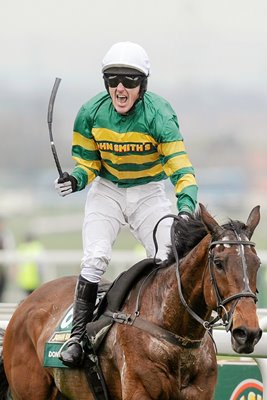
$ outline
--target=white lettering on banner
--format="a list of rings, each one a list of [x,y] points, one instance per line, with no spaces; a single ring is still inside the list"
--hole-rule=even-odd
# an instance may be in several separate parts
[[[55,351],[49,351],[48,353],[48,357],[53,358],[58,358],[59,356],[59,352]]]
[[[73,316],[73,308],[71,308],[66,315],[62,321],[59,328],[64,329],[69,326],[72,320]]]

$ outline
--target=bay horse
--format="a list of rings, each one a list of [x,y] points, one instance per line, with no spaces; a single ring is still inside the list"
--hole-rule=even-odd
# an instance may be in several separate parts
[[[259,205],[251,211],[246,223],[230,220],[221,227],[202,204],[196,215],[186,221],[180,217],[173,223],[172,238],[175,245],[170,251],[164,267],[159,268],[145,282],[138,282],[131,290],[121,310],[129,315],[135,313],[137,301],[140,307],[136,316],[176,337],[180,345],[175,344],[137,327],[117,323],[113,324],[99,350],[99,358],[101,367],[109,393],[110,400],[210,400],[214,397],[217,375],[216,351],[209,329],[219,320],[231,333],[232,348],[238,353],[251,353],[262,334],[258,321],[256,310],[256,279],[260,261],[256,253],[255,244],[249,240],[260,220]],[[43,368],[44,345],[58,325],[64,312],[72,304],[77,277],[64,277],[46,283],[35,291],[18,306],[11,319],[4,334],[3,353],[0,364],[0,399],[27,400],[52,400],[59,399],[82,400],[94,400],[86,380],[83,368]],[[212,309],[218,313],[218,318],[212,317]]]

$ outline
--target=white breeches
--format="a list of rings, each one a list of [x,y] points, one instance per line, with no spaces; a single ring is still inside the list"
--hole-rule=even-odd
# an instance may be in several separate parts
[[[120,188],[116,185],[102,178],[97,178],[92,184],[88,192],[85,208],[85,215],[83,227],[83,245],[84,253],[81,265],[81,275],[86,279],[92,282],[99,282],[109,263],[111,258],[113,244],[117,237],[122,226],[128,224],[131,231],[136,238],[144,247],[148,257],[154,257],[155,253],[155,249],[152,236],[153,228],[161,217],[172,212],[171,207],[171,203],[166,196],[164,188],[164,182],[152,182],[148,184],[129,188]],[[170,230],[172,222],[172,218],[166,218],[159,224],[157,232],[157,240],[159,248],[157,254],[157,258],[165,259],[168,251],[167,247],[170,243]]]

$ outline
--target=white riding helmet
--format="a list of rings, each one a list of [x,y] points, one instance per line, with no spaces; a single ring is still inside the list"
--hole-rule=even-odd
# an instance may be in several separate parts
[[[139,45],[135,43],[127,41],[128,42],[120,42],[113,45],[106,54],[103,59],[102,64],[102,72],[104,73],[107,69],[114,68],[130,68],[138,71],[142,73],[147,77],[150,72],[150,62],[147,54],[145,50]]]

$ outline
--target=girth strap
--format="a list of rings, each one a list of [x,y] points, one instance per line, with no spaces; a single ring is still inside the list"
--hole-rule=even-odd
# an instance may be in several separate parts
[[[134,317],[130,314],[126,314],[119,312],[111,312],[110,310],[106,310],[104,314],[105,315],[112,318],[115,322],[126,325],[133,326],[151,334],[161,340],[164,340],[174,345],[186,348],[197,348],[201,345],[201,340],[192,340],[188,338],[179,336],[155,324],[141,318],[138,314],[134,314]]]
[[[109,400],[108,392],[105,381],[99,362],[97,355],[93,352],[85,355],[84,364],[84,370],[87,380],[89,386],[95,400]]]

